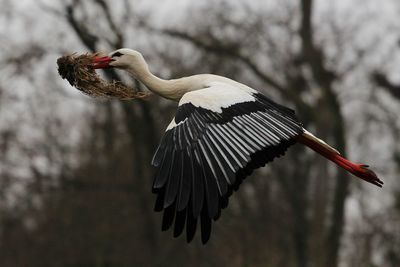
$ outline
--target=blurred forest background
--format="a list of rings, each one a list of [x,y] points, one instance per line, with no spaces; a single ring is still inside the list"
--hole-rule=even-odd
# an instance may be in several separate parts
[[[398,183],[400,168],[400,19],[400,2],[396,0],[377,1],[373,0],[334,1],[298,0],[196,1],[94,0],[22,1],[0,0],[0,266],[97,266],[272,266],[277,267],[400,266],[400,187]],[[327,141],[355,161],[369,163],[386,184],[380,189],[347,175],[325,160],[300,146],[294,146],[285,156],[253,174],[232,197],[231,204],[214,227],[211,241],[204,247],[198,239],[188,246],[183,238],[173,239],[171,232],[160,232],[161,215],[153,212],[154,196],[151,192],[153,170],[150,165],[151,157],[160,137],[173,115],[177,105],[154,96],[145,101],[125,101],[92,99],[79,93],[57,75],[56,58],[71,52],[111,51],[121,47],[133,48],[142,52],[154,73],[165,78],[178,77],[201,73],[214,73],[235,79],[263,92],[277,101],[296,109],[306,128]],[[118,72],[108,71],[104,75],[117,78],[146,90],[136,82]]]

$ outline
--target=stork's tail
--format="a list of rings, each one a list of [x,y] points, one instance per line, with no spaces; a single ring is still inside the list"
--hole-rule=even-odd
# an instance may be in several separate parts
[[[298,137],[297,141],[302,144],[307,146],[313,150],[336,164],[354,175],[362,179],[379,187],[382,187],[383,183],[372,170],[368,169],[369,165],[360,164],[356,164],[341,156],[339,152],[320,139],[319,139],[307,131],[305,131],[302,135]]]

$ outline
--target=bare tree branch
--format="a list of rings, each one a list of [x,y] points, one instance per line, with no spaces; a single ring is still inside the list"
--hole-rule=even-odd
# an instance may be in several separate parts
[[[110,27],[112,33],[115,34],[116,38],[112,45],[115,47],[119,48],[123,46],[124,40],[122,33],[119,27],[117,27],[117,26],[112,18],[112,16],[110,10],[110,9],[107,4],[104,0],[95,0],[95,1],[102,9],[105,14],[105,17]]]
[[[75,11],[74,4],[73,6],[72,4],[65,7],[66,14],[66,18],[70,25],[81,40],[85,46],[89,48],[92,52],[96,52],[96,47],[98,40],[97,36],[96,36],[90,32],[88,28],[75,17]]]
[[[239,60],[243,63],[250,69],[267,84],[276,89],[282,92],[285,91],[285,88],[272,78],[268,76],[260,70],[258,66],[250,59],[242,55],[238,52],[238,48],[233,46],[229,47],[230,46],[223,46],[220,44],[214,43],[208,43],[198,38],[187,33],[175,30],[167,29],[165,30],[157,30],[158,32],[180,39],[190,42],[196,46],[205,50],[216,54],[223,55]]]
[[[389,81],[389,80],[386,75],[378,71],[375,71],[371,76],[372,80],[379,86],[386,90],[388,92],[394,97],[400,100],[400,85],[395,84]]]
[[[188,33],[175,30],[159,30],[151,29],[154,31],[161,32],[162,34],[166,34],[172,37],[187,41],[200,48],[212,53],[220,55],[224,55],[240,61],[246,66],[262,81],[276,90],[285,98],[293,102],[298,108],[300,112],[308,116],[312,117],[313,110],[300,98],[295,90],[290,90],[300,85],[297,85],[292,88],[288,89],[275,80],[260,69],[255,62],[253,62],[250,58],[245,56],[238,52],[239,48],[232,46],[225,46],[218,43],[213,43],[217,39],[213,38],[213,42],[209,43],[206,42],[200,39],[195,36]]]

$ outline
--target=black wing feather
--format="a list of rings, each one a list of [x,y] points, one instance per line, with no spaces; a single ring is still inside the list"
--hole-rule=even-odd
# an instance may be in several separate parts
[[[183,158],[182,161],[182,174],[180,183],[181,183],[177,205],[177,211],[181,211],[187,207],[190,196],[191,190],[192,178],[193,174],[192,173],[192,169],[190,165],[191,164],[190,160],[192,156],[187,150],[186,153]]]
[[[212,224],[211,226],[211,220],[207,213],[205,209],[203,209],[200,217],[201,221],[201,239],[203,244],[207,243],[210,237]]]
[[[183,209],[185,210],[177,211],[176,214],[175,223],[173,236],[176,237],[177,237],[183,232],[186,220],[186,209]]]
[[[187,216],[186,227],[186,231],[187,241],[188,243],[192,241],[195,235],[197,226],[197,217],[199,216],[194,217],[193,214],[191,214],[188,210]]]
[[[164,212],[162,222],[162,231],[164,231],[168,230],[171,226],[174,220],[175,214],[175,205],[170,205],[170,206],[164,209]]]
[[[169,206],[173,203],[174,203],[176,195],[178,191],[178,187],[181,174],[181,151],[176,151],[175,149],[172,154],[172,165],[169,174],[168,182],[167,182],[165,195],[164,204],[164,208],[170,207]]]
[[[217,214],[218,210],[219,200],[218,187],[210,167],[206,162],[203,154],[200,154],[200,166],[202,170],[202,176],[204,184],[205,194],[205,202],[203,202],[203,206],[202,211],[204,210],[208,211],[209,218],[213,218]]]
[[[173,158],[171,158],[172,149],[169,147],[165,149],[162,161],[160,164],[160,166],[157,171],[156,176],[153,183],[153,188],[156,189],[162,188],[165,184],[168,179]]]
[[[191,164],[193,176],[192,177],[192,214],[194,218],[198,218],[199,215],[203,206],[205,192],[204,192],[203,171],[199,163],[200,159],[197,158],[195,153],[193,149],[192,148],[191,159]]]

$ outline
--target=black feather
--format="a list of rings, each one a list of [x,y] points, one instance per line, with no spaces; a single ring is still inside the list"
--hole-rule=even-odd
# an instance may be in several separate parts
[[[175,220],[174,231],[173,235],[174,237],[178,237],[183,232],[185,224],[186,218],[186,209],[185,209],[181,211],[177,211],[176,214]]]
[[[193,213],[189,207],[187,211],[186,224],[186,239],[188,243],[192,241],[195,235],[196,230],[197,226],[197,220],[198,216],[193,217]],[[191,199],[188,207],[192,206],[191,205],[192,200]]]
[[[201,215],[201,239],[203,244],[206,244],[209,240],[211,233],[212,223],[211,225],[211,220],[208,216],[206,209],[203,208]]]
[[[203,205],[206,204],[209,216],[209,218],[212,218],[217,215],[219,202],[218,188],[213,175],[210,168],[206,162],[205,163],[204,155],[200,153],[200,165],[202,169],[203,178],[205,191],[205,201]]]
[[[182,159],[182,174],[180,184],[180,188],[178,193],[177,204],[177,211],[180,211],[187,207],[188,202],[190,197],[192,180],[192,168],[190,160],[191,156],[189,151],[183,151],[184,155]]]
[[[156,189],[163,187],[167,181],[167,180],[169,176],[172,164],[174,159],[171,155],[173,150],[169,147],[165,149],[164,157],[161,163],[161,165],[158,169],[153,184],[153,188]]]
[[[163,188],[157,192],[157,196],[155,204],[154,211],[158,212],[163,210],[164,206],[164,202],[165,188]]]
[[[213,171],[213,176],[218,187],[219,192],[221,196],[225,195],[227,191],[228,186],[227,182],[224,178],[223,169],[224,168],[219,165],[220,160],[216,154],[216,148],[213,147],[210,143],[209,139],[208,139],[205,134],[204,138],[203,151],[205,158],[207,158],[207,162],[212,169]],[[200,144],[202,145],[202,141]]]
[[[175,212],[175,205],[170,205],[170,206],[164,209],[164,211],[162,223],[162,231],[164,231],[168,230],[171,226],[174,220]]]
[[[199,154],[193,148],[191,155],[192,155],[191,159],[192,171],[193,176],[192,177],[192,215],[196,218],[198,217],[201,211],[201,209],[203,205],[205,192],[204,188],[205,184],[202,167],[200,165],[200,159],[195,156]]]
[[[181,151],[175,151],[172,155],[173,159],[173,163],[170,171],[169,176],[168,182],[166,188],[164,204],[164,208],[168,207],[169,206],[174,202],[179,188],[179,184],[181,176],[182,164],[182,155]]]

